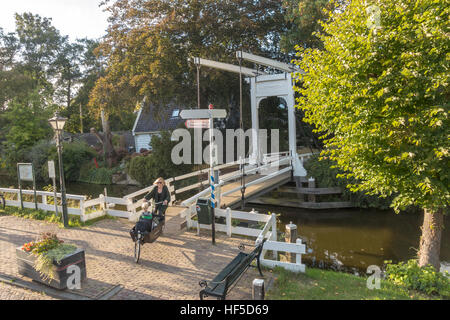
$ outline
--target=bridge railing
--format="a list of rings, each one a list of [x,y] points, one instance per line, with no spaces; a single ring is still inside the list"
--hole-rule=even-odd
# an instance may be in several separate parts
[[[193,190],[204,185],[209,185],[209,179],[203,181],[180,188],[175,188],[175,183],[194,177],[205,174],[209,174],[209,168],[205,168],[200,170],[175,177],[170,178],[165,180],[167,186],[171,195],[171,204],[176,201],[180,194]],[[141,207],[143,202],[143,198],[148,192],[152,190],[154,186],[151,185],[147,187],[130,194],[124,196],[124,199],[127,203],[127,208],[133,218],[134,219],[142,213]],[[234,166],[240,163],[237,161],[217,166],[216,169],[222,169]]]
[[[292,158],[289,156],[282,156],[284,157],[276,156],[278,157],[268,158],[267,157],[266,164],[259,166],[255,166],[252,168],[245,170],[245,175],[250,175],[263,172],[266,170],[268,174],[258,179],[251,182],[246,183],[246,187],[266,181],[291,170],[292,170],[292,166],[290,166],[290,162]],[[222,197],[228,195],[241,189],[241,186],[238,186],[232,189],[225,192],[221,192],[221,188],[230,182],[242,177],[243,173],[240,169],[223,177],[219,177],[219,183],[215,184],[216,194],[218,200],[220,205]],[[183,201],[182,204],[184,206],[189,206],[195,202],[196,202],[198,198],[208,195],[212,191],[210,186],[205,189],[197,194]],[[271,169],[279,168],[284,165],[288,165],[287,167],[277,171],[269,173]],[[270,159],[276,159],[273,161]]]
[[[254,211],[248,212],[233,210],[229,208],[223,209],[215,208],[215,216],[219,219],[215,223],[215,231],[226,233],[230,238],[234,235],[247,236],[256,238],[255,243],[260,243],[265,237],[267,240],[264,245],[260,261],[262,265],[272,268],[278,266],[296,272],[305,272],[305,266],[301,260],[301,255],[306,253],[306,247],[299,238],[296,243],[279,242],[277,238],[277,225],[276,214],[266,215],[268,214],[260,214]],[[182,214],[186,216],[187,225],[187,229],[196,228],[199,235],[200,229],[211,230],[211,225],[199,224],[195,217],[198,215],[194,203]],[[290,253],[296,255],[296,262],[281,261],[281,255],[278,253]],[[238,222],[244,222],[254,226],[240,226]]]
[[[206,179],[197,183],[192,184],[176,189],[175,184],[187,179],[207,174],[209,174],[210,168],[204,168],[197,171],[174,177],[165,180],[171,194],[171,198],[172,202],[176,201],[178,197],[182,194],[204,186],[208,186],[208,188],[200,192],[195,198],[196,199],[201,196],[207,194],[207,190],[209,190],[209,179]],[[284,161],[289,161],[289,152],[279,152],[275,153],[263,154],[263,166],[259,166],[251,165],[251,159],[249,158],[238,160],[213,167],[216,170],[220,170],[239,165],[247,165],[248,169],[245,170],[245,174],[248,175],[253,174],[270,166],[269,164],[273,164],[277,161],[283,160]],[[142,205],[142,199],[137,200],[136,198],[141,198],[153,188],[153,185],[152,185],[125,196],[124,199],[127,200],[130,212],[136,213],[138,208]],[[238,179],[243,176],[240,169],[222,175],[220,179],[224,183]],[[183,205],[190,205],[184,199]]]

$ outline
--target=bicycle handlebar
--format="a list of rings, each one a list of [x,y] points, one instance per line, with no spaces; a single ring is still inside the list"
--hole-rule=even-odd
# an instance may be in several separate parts
[[[160,202],[157,202],[153,204],[155,205],[163,204],[164,201]],[[144,202],[150,202],[148,200],[144,200]]]

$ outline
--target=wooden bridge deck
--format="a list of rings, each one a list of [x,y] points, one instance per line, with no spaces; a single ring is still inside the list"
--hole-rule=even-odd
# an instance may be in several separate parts
[[[282,185],[283,185],[291,180],[291,175],[290,171],[275,177],[259,183],[246,187],[245,192],[245,200],[246,200],[260,196]],[[220,206],[223,208],[229,207],[233,209],[239,206],[241,202],[241,190],[237,190],[237,191],[222,197]],[[241,181],[239,180],[222,187],[221,192],[223,193],[230,190],[237,188],[241,185]],[[246,177],[245,178],[245,184],[254,181],[263,177],[262,175],[258,174]]]
[[[262,195],[285,184],[291,180],[291,176],[290,172],[287,172],[262,182],[246,187],[245,192],[245,201],[249,201],[249,200]],[[233,209],[239,206],[241,202],[241,189],[235,191],[228,195],[222,196],[220,206],[222,208],[229,207]],[[222,194],[237,188],[241,186],[241,180],[239,179],[221,187],[220,191]],[[166,214],[176,215],[185,209],[187,207],[181,206],[170,206]],[[265,176],[257,174],[245,177],[245,184],[247,184]],[[210,198],[210,193],[203,195],[204,198]]]

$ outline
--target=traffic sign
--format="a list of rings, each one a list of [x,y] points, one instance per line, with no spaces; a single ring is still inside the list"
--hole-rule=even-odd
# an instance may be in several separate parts
[[[210,123],[209,119],[189,119],[191,120],[187,120],[185,123],[186,128],[209,128]]]
[[[180,117],[183,119],[208,119],[212,117],[213,118],[225,118],[227,114],[225,109],[214,109],[210,110],[206,109],[196,109],[192,110],[182,110],[180,113]]]

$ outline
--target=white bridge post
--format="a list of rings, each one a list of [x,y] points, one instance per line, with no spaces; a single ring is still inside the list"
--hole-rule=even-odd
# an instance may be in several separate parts
[[[274,213],[272,213],[271,220],[272,225],[271,230],[272,228],[271,239],[273,241],[277,241],[277,225],[276,214]],[[278,252],[274,250],[273,251],[273,257],[276,261],[278,257]]]
[[[226,218],[227,234],[230,238],[232,235],[232,212],[230,208],[228,207],[227,206],[226,213]]]

